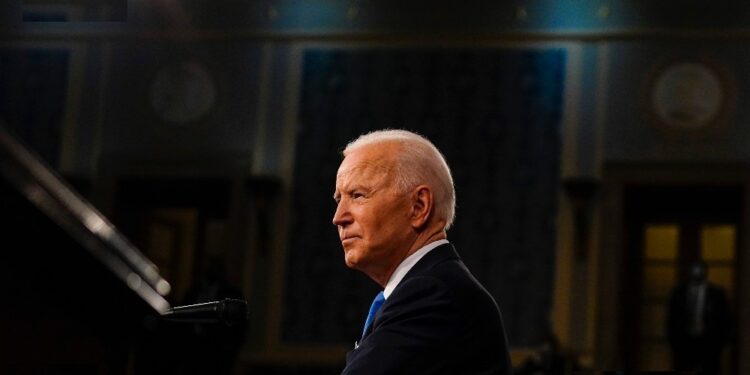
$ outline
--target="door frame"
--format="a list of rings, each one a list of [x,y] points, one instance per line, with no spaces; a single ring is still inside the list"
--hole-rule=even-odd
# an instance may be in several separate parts
[[[737,280],[734,309],[737,321],[735,366],[737,374],[750,373],[750,318],[743,320],[739,317],[750,317],[750,274],[742,271],[750,270],[750,256],[745,255],[750,251],[750,182],[750,163],[681,163],[609,162],[603,168],[602,189],[598,208],[603,215],[598,215],[601,241],[595,251],[599,252],[597,267],[597,316],[595,367],[601,369],[622,369],[626,366],[622,344],[625,339],[620,331],[620,324],[624,310],[621,305],[628,277],[624,274],[622,266],[625,261],[627,235],[625,226],[624,209],[625,190],[628,185],[651,186],[724,186],[731,185],[740,187],[742,202],[740,222],[738,228],[737,259],[736,268]]]
[[[619,327],[620,347],[623,351],[626,366],[632,366],[631,370],[660,370],[664,368],[642,368],[637,365],[643,363],[641,344],[644,343],[641,338],[644,322],[641,315],[644,304],[644,263],[645,256],[643,227],[648,224],[676,223],[680,225],[679,251],[677,257],[677,283],[682,282],[689,265],[700,257],[700,225],[723,224],[730,223],[736,226],[738,235],[735,246],[741,241],[740,230],[741,222],[742,186],[735,184],[685,185],[626,185],[623,214],[625,218],[623,225],[625,232],[623,260],[621,267],[623,271],[623,288],[620,305],[627,319],[621,322]],[[732,267],[738,268],[740,254],[735,254]],[[736,300],[734,287],[730,299]],[[731,367],[735,365],[733,357]]]

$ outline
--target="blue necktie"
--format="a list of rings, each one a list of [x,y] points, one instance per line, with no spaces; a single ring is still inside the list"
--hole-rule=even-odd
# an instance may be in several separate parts
[[[385,298],[382,291],[378,293],[378,294],[373,301],[368,314],[363,330],[362,336],[363,338],[368,329],[372,324],[375,316],[378,311],[384,302]]]

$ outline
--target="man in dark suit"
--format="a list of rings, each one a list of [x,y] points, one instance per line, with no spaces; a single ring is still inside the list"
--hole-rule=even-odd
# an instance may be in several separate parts
[[[697,261],[691,265],[688,280],[675,288],[670,299],[667,321],[667,337],[672,348],[673,364],[676,370],[698,371],[701,375],[717,375],[721,373],[720,358],[722,350],[731,337],[732,320],[724,290],[707,282],[707,264],[703,261]]]
[[[338,228],[347,266],[363,272],[384,288],[373,303],[360,340],[348,355],[344,374],[511,374],[507,342],[499,310],[493,298],[470,273],[447,238],[446,232],[453,222],[455,206],[455,192],[450,171],[443,157],[431,142],[417,134],[400,130],[385,130],[366,134],[349,144],[343,152],[344,158],[338,171],[334,196],[338,205],[332,222]]]

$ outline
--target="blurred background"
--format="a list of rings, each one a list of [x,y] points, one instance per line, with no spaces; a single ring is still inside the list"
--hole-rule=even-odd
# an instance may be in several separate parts
[[[722,374],[750,373],[750,278],[750,237],[750,111],[744,105],[750,84],[750,4],[741,1],[539,0],[454,2],[444,1],[298,0],[5,0],[0,5],[0,121],[114,223],[156,266],[173,287],[168,299],[173,305],[239,297],[249,302],[250,320],[241,327],[166,324],[4,181],[1,189],[4,311],[0,318],[0,368],[9,373],[139,374],[144,373],[327,374],[340,372],[377,288],[365,275],[346,268],[334,226],[332,191],[342,148],[360,133],[383,128],[407,128],[429,137],[443,151],[453,172],[458,196],[457,220],[448,235],[471,270],[499,302],[519,373],[549,363],[547,351],[553,347],[565,374],[577,369],[673,370],[667,326],[671,296],[697,259],[707,262],[709,283],[724,294],[728,324],[719,352]]]

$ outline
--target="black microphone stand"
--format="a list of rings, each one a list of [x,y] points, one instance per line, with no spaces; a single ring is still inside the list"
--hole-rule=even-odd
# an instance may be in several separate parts
[[[228,298],[221,301],[208,302],[181,306],[177,306],[170,308],[160,316],[163,318],[170,321],[190,323],[207,323],[211,324],[222,323],[228,326],[233,326],[242,323],[248,319],[248,315],[247,302],[239,299],[230,299]]]

